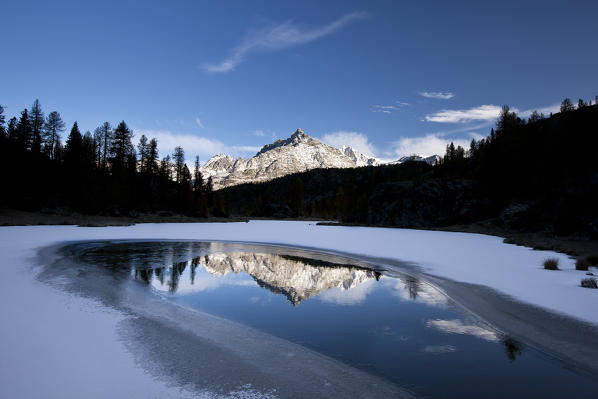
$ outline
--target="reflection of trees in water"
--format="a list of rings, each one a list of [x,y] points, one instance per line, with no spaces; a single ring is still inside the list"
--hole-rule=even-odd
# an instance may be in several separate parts
[[[170,278],[168,282],[169,284],[169,291],[172,293],[176,292],[179,283],[180,277],[183,273],[187,266],[187,262],[175,262],[170,269]]]
[[[510,362],[514,362],[518,356],[520,356],[522,352],[522,344],[513,338],[508,336],[507,336],[502,339],[502,344],[504,345],[505,353]]]
[[[191,260],[191,284],[193,285],[195,281],[196,269],[199,266],[200,262],[200,257],[196,257]]]
[[[149,285],[153,279],[154,269],[136,269],[135,272],[135,277],[134,277],[136,280],[140,280]]]
[[[406,276],[402,278],[402,279],[405,285],[405,289],[408,291],[409,297],[409,298],[413,300],[417,299],[418,293],[421,289],[419,280],[417,278],[410,276]]]

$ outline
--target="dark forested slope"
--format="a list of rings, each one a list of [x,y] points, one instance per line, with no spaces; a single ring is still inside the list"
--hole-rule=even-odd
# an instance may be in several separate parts
[[[546,117],[534,113],[527,121],[522,119],[505,107],[494,129],[486,139],[472,142],[468,150],[450,145],[441,163],[433,167],[420,162],[351,169],[322,169],[289,176],[265,183],[229,187],[216,193],[219,211],[223,214],[270,217],[305,217],[337,219],[349,223],[418,227],[437,227],[491,220],[494,225],[517,231],[546,231],[557,234],[586,233],[594,237],[598,236],[598,106],[581,104],[578,109],[564,107],[560,113]]]

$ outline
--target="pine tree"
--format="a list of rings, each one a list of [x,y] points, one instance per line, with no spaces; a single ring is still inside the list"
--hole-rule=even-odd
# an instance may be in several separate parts
[[[56,151],[57,145],[60,141],[60,135],[65,129],[65,125],[61,118],[60,114],[54,110],[48,115],[44,124],[42,139],[44,152],[52,159],[56,159]]]
[[[115,130],[114,129],[110,150],[112,167],[113,171],[121,171],[130,166],[131,157],[135,152],[132,142],[133,133],[127,126],[125,122],[121,121]]]
[[[16,117],[12,117],[9,121],[7,125],[7,132],[8,140],[13,143],[17,143],[17,121]]]
[[[41,152],[42,140],[42,136],[44,124],[44,114],[41,108],[40,102],[37,98],[33,104],[29,113],[29,122],[31,130],[31,148],[32,152],[39,153]]]
[[[539,111],[534,110],[530,116],[528,120],[528,123],[534,123],[542,119],[541,115],[537,112]]]
[[[147,172],[151,175],[155,175],[157,171],[158,157],[159,156],[157,147],[158,143],[156,139],[152,138],[149,143],[149,146],[147,158]]]
[[[81,166],[82,155],[83,151],[83,138],[80,132],[77,121],[75,121],[67,139],[65,148],[64,153],[64,159],[66,164],[70,165],[71,168],[77,168]]]
[[[139,158],[139,168],[140,172],[145,173],[147,172],[148,159],[149,153],[149,146],[147,137],[144,135],[142,135],[137,146],[138,150]]]
[[[175,182],[180,183],[182,178],[183,168],[185,165],[185,156],[183,148],[181,146],[177,146],[174,150],[172,159],[173,159],[174,164],[175,168]]]
[[[213,191],[213,181],[212,176],[209,176],[207,182],[205,186],[205,191],[209,196]]]
[[[98,161],[101,168],[106,169],[107,167],[108,158],[110,157],[110,153],[112,136],[112,128],[109,122],[104,122],[101,126],[97,127],[94,131],[94,135],[97,141],[99,154]]]
[[[196,193],[200,193],[202,190],[203,183],[203,179],[202,175],[200,171],[200,167],[199,156],[196,156],[195,159],[194,167],[193,182],[193,189]]]
[[[169,181],[172,180],[172,166],[170,161],[170,157],[168,154],[167,156],[163,158],[160,164],[160,168],[159,172],[161,177],[164,179]]]
[[[89,168],[93,168],[96,164],[96,142],[94,138],[91,133],[92,132],[87,131],[83,137],[82,142],[82,163],[85,167]]]
[[[569,98],[565,98],[562,102],[560,108],[560,112],[562,113],[569,112],[574,110],[574,107],[570,99]]]
[[[16,143],[18,148],[22,150],[31,149],[31,129],[28,114],[28,110],[24,109],[21,114],[19,121],[16,126]]]

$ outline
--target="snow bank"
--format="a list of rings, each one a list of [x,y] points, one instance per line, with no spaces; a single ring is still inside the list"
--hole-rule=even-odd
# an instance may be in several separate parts
[[[391,258],[416,264],[428,273],[464,282],[486,285],[522,301],[598,324],[598,290],[583,289],[578,285],[585,272],[575,271],[573,260],[564,255],[548,251],[538,251],[503,243],[501,238],[476,234],[396,229],[332,226],[317,226],[312,222],[252,221],[247,223],[191,224],[143,224],[125,227],[88,228],[69,226],[32,226],[0,227],[0,245],[2,276],[0,280],[0,318],[2,325],[0,336],[0,397],[44,396],[83,397],[123,396],[132,397],[184,397],[190,393],[154,380],[135,364],[122,344],[117,342],[116,326],[123,316],[83,298],[76,298],[39,283],[34,278],[34,261],[37,248],[65,241],[105,239],[164,239],[225,240],[305,246],[377,257]],[[547,271],[542,268],[542,261],[549,257],[559,258],[561,271]],[[98,371],[90,373],[89,358],[94,356]],[[56,376],[62,376],[60,384],[55,381]],[[58,363],[56,359],[69,359]]]

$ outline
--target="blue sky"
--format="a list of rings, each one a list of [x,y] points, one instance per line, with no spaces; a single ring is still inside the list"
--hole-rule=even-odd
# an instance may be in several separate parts
[[[598,94],[598,52],[596,36],[598,1],[455,2],[407,1],[370,2],[345,0],[336,2],[309,1],[129,2],[4,2],[1,6],[2,61],[0,65],[0,100],[9,116],[16,115],[38,97],[46,113],[57,109],[69,125],[76,119],[83,130],[92,130],[106,120],[114,125],[123,119],[139,134],[157,136],[163,154],[182,143],[189,159],[198,154],[203,161],[219,151],[247,157],[272,139],[288,137],[297,127],[334,145],[351,144],[371,155],[390,159],[416,152],[426,156],[441,151],[447,141],[468,142],[472,137],[487,135],[500,106],[506,104],[524,113],[537,108],[549,113],[564,97],[592,99]]]

